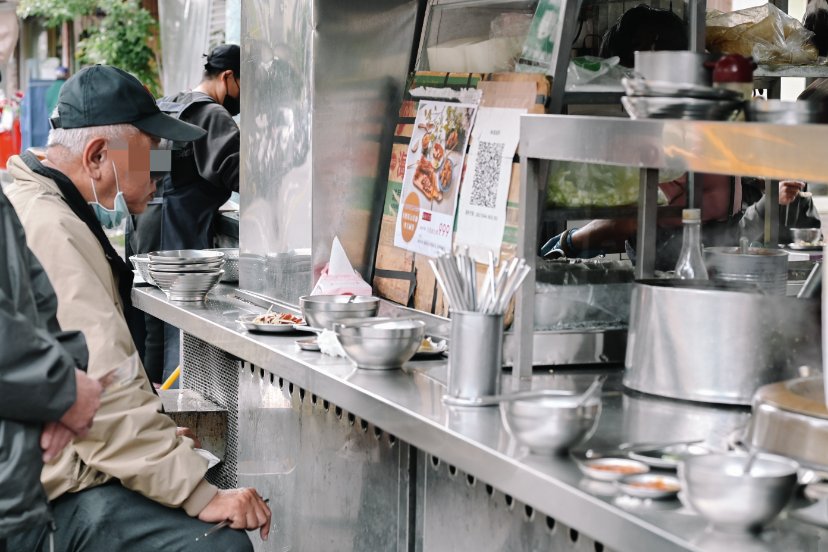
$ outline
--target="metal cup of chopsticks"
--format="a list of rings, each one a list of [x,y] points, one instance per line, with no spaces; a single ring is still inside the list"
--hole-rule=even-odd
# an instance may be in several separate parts
[[[513,296],[531,269],[527,267],[523,259],[513,259],[496,267],[493,253],[489,253],[489,261],[482,283],[478,289],[476,264],[466,249],[460,254],[445,254],[429,262],[437,280],[450,307],[452,323],[451,334],[452,353],[449,358],[448,377],[448,393],[445,398],[446,402],[460,404],[475,398],[499,393],[502,362],[503,317]]]

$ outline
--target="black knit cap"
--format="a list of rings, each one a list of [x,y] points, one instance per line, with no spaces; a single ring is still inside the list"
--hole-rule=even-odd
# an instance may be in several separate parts
[[[84,68],[67,80],[60,90],[57,106],[57,115],[49,120],[52,128],[70,129],[121,124],[129,124],[153,136],[179,142],[191,142],[205,135],[206,131],[197,126],[179,120],[161,112],[149,91],[132,75],[116,67],[104,65],[95,65]]]
[[[223,71],[232,70],[237,79],[240,74],[240,46],[233,44],[223,44],[216,47],[206,56],[207,60],[204,67],[207,72],[212,74]]]

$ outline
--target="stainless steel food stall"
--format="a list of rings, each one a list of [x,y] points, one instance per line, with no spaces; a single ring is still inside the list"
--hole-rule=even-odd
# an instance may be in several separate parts
[[[201,303],[175,303],[154,287],[135,287],[134,305],[182,330],[182,386],[218,404],[227,413],[224,461],[208,475],[218,486],[252,486],[270,500],[275,522],[268,543],[252,535],[256,550],[575,550],[579,551],[760,550],[823,550],[828,528],[784,515],[759,535],[733,535],[715,531],[680,501],[631,498],[612,485],[585,477],[572,457],[531,454],[507,433],[498,408],[450,408],[443,403],[447,377],[447,359],[409,361],[402,370],[375,372],[357,369],[348,360],[298,350],[296,334],[268,335],[248,333],[236,323],[240,315],[264,312],[270,306],[295,313],[299,296],[308,293],[329,256],[332,238],[338,236],[359,274],[370,281],[395,116],[423,18],[418,1],[378,0],[361,3],[253,0],[242,4],[242,71],[246,84],[243,94],[239,289],[221,284]],[[529,115],[522,124],[524,234],[521,253],[534,264],[537,194],[540,190],[540,161],[557,158],[632,165],[650,170],[671,164],[684,169],[811,178],[828,172],[828,163],[816,149],[828,140],[828,130],[816,127],[601,120]],[[584,389],[596,373],[608,373],[597,431],[579,452],[617,448],[620,443],[698,441],[722,451],[742,437],[752,416],[748,406],[719,406],[641,394],[622,385],[623,369],[617,365],[532,367],[538,354],[553,364],[562,342],[534,329],[534,274],[516,313],[516,324],[505,346],[516,367],[503,375],[503,389]],[[645,178],[640,204],[644,250],[653,246],[649,235],[655,180]],[[428,321],[430,333],[447,336],[448,320],[384,303],[382,314],[418,316]],[[595,331],[592,343],[581,344],[592,353],[613,345],[614,334]],[[615,138],[602,152],[593,149],[608,129]]]

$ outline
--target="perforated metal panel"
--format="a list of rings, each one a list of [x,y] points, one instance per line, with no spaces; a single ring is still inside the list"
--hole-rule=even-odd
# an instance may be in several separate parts
[[[416,484],[416,515],[415,552],[475,550],[610,552],[604,545],[523,503],[432,455],[418,450]]]
[[[207,480],[220,488],[237,488],[237,468],[239,444],[238,399],[240,361],[227,353],[187,333],[183,333],[182,344],[182,388],[192,389],[227,410],[226,452],[223,461],[207,473]]]

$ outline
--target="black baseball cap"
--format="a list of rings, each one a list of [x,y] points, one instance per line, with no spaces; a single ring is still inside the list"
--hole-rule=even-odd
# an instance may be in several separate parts
[[[207,132],[197,126],[181,121],[161,112],[149,91],[132,75],[116,67],[105,65],[96,65],[84,68],[67,80],[60,90],[57,106],[57,115],[49,120],[52,128],[68,129],[121,124],[129,124],[153,136],[178,142],[189,142],[203,137]]]
[[[235,76],[240,76],[240,46],[233,44],[223,44],[216,47],[206,56],[207,60],[204,67],[208,72],[213,73],[220,71],[232,70]]]

